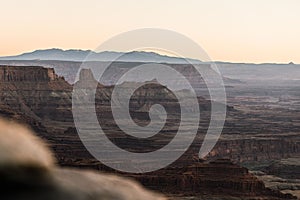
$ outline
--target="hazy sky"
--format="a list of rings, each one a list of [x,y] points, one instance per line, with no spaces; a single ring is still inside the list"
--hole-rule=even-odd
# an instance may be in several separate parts
[[[164,28],[179,32],[191,38],[204,48],[213,60],[241,62],[291,62],[300,63],[300,0],[84,0],[7,0],[1,0],[0,4],[1,10],[0,14],[1,34],[0,55],[7,55],[18,54],[29,51],[54,47],[66,49],[94,49],[104,41],[117,34],[137,28]]]

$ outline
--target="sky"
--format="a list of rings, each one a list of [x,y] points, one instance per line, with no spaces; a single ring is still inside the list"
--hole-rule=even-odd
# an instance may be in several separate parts
[[[1,0],[0,5],[1,10],[0,15],[1,32],[0,37],[0,56],[14,55],[39,49],[57,48],[68,49],[94,49],[111,37],[127,31],[142,28],[159,28],[172,30],[182,34],[192,39],[206,51],[212,60],[219,61],[260,63],[270,62],[275,63],[300,63],[300,0],[294,0],[84,0],[28,0],[24,1],[14,0]],[[192,55],[183,55],[190,58]]]

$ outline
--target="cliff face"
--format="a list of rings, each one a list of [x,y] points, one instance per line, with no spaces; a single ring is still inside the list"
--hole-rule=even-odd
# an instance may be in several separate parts
[[[15,66],[0,66],[0,99],[2,106],[6,106],[12,111],[40,122],[44,119],[70,120],[72,119],[70,107],[70,93],[72,88],[63,78],[56,75],[53,69],[48,69],[41,67],[23,66],[25,67]]]
[[[300,142],[299,144],[300,136],[298,135],[290,135],[285,138],[279,137],[275,137],[267,139],[265,137],[253,137],[245,136],[244,138],[232,139],[226,138],[226,136],[218,142],[214,148],[207,157],[229,158],[237,163],[260,162],[275,160],[279,160],[283,158],[287,158],[293,156],[298,155],[300,151]]]
[[[61,61],[34,61],[29,60],[25,61],[0,61],[0,65],[13,66],[42,66],[48,68],[53,68],[58,75],[61,76],[65,77],[66,81],[67,81],[70,83],[74,83],[76,75],[77,72],[81,64],[81,62]]]
[[[254,199],[258,197],[261,199],[293,199],[292,195],[284,194],[265,188],[264,183],[248,172],[247,168],[240,167],[225,159],[221,159],[210,162],[195,162],[189,166],[180,168],[172,167],[153,173],[134,177],[145,185],[156,190],[169,194],[178,195],[182,194],[194,196],[208,194],[217,196],[221,199],[226,197],[238,197],[242,199],[251,197]],[[160,187],[161,184],[165,187]]]
[[[34,82],[46,82],[53,81],[58,79],[58,76],[55,74],[54,69],[51,68],[45,69],[41,67],[27,66],[26,67],[26,68],[18,66],[13,67],[9,66],[0,66],[0,81],[3,82],[21,82],[25,81]]]

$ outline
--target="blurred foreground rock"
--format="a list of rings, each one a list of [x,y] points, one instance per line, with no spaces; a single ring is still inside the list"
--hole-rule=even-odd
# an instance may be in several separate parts
[[[145,190],[138,184],[130,180],[112,175],[107,175],[90,171],[82,170],[64,169],[57,167],[51,153],[43,142],[32,134],[31,131],[24,127],[8,121],[0,120],[0,200],[8,200],[26,199],[35,200],[39,199],[48,200],[64,200],[68,199],[77,200],[111,200],[134,200],[140,199],[147,200],[166,199],[155,193]]]

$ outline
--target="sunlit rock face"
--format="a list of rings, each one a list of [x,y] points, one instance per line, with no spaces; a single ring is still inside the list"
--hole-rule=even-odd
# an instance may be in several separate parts
[[[67,199],[80,200],[96,199],[119,200],[125,200],[144,199],[148,200],[163,199],[163,197],[159,195],[146,190],[136,183],[130,180],[116,176],[97,173],[92,171],[82,170],[63,169],[56,166],[55,163],[56,162],[51,153],[43,142],[38,138],[27,128],[11,122],[0,120],[0,175],[1,179],[0,186],[0,199],[7,199],[11,200],[18,199],[34,199],[63,200]]]

